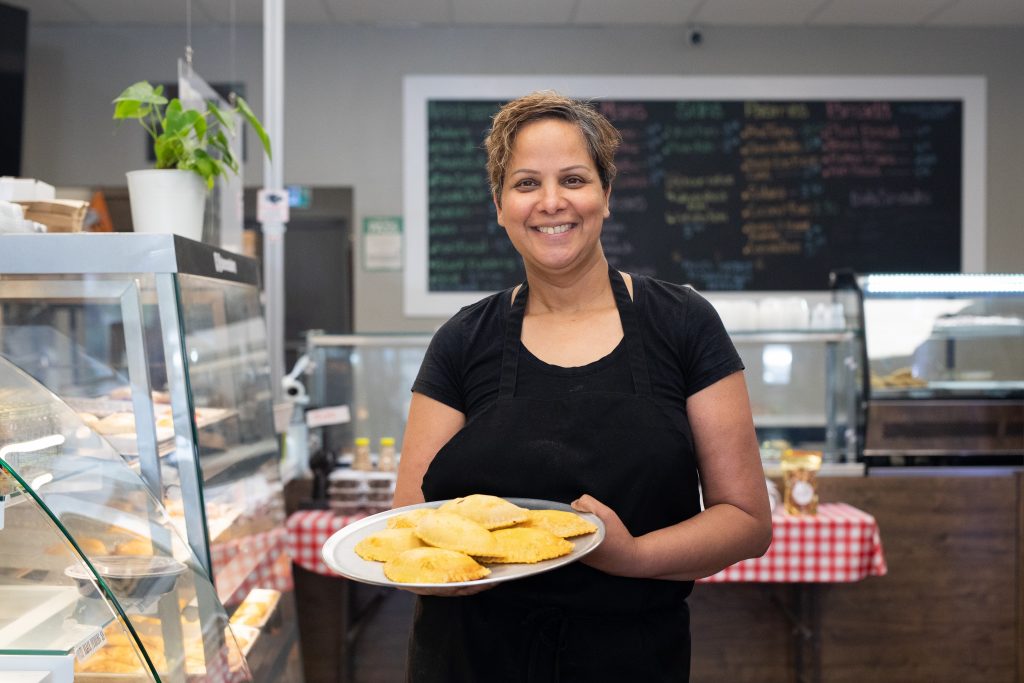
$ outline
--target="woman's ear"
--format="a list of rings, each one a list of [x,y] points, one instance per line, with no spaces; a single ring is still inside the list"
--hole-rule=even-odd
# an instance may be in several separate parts
[[[502,209],[499,196],[496,192],[492,192],[492,200],[495,206],[497,216],[497,220],[498,224],[503,226],[502,213]]]
[[[603,215],[606,219],[610,217],[610,203],[611,185],[610,183],[604,192],[605,206],[604,210]]]

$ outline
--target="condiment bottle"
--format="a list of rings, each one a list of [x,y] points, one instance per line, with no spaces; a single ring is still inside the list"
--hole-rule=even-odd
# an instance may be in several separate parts
[[[378,470],[388,472],[396,470],[395,453],[395,440],[391,437],[382,437],[380,440],[380,446],[377,467]]]
[[[352,466],[354,470],[366,471],[373,470],[372,465],[370,451],[370,442],[369,438],[363,437],[359,437],[355,439],[355,454]]]

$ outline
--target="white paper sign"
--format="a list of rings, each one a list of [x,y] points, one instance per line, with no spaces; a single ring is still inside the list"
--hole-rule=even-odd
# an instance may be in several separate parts
[[[289,196],[287,191],[272,191],[265,189],[259,189],[257,195],[257,220],[261,223],[287,223],[289,219]]]
[[[307,426],[312,428],[317,427],[348,423],[352,420],[348,405],[340,405],[321,408],[307,411],[305,415]]]

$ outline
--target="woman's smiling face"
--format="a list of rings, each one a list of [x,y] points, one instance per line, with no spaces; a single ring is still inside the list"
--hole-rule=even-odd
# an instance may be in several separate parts
[[[555,274],[568,272],[601,257],[600,236],[603,220],[609,216],[608,201],[609,191],[602,188],[598,171],[581,132],[575,124],[561,119],[548,118],[526,124],[517,132],[500,199],[495,197],[498,221],[505,229],[515,248],[523,258],[528,271],[538,268]]]

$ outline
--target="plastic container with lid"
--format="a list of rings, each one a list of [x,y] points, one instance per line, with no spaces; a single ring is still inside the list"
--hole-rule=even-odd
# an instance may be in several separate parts
[[[377,469],[386,472],[390,472],[396,470],[395,445],[395,440],[391,437],[382,437],[380,440],[380,445]]]
[[[355,439],[355,454],[352,466],[353,470],[367,471],[373,469],[370,451],[370,439],[365,437],[359,437]]]

